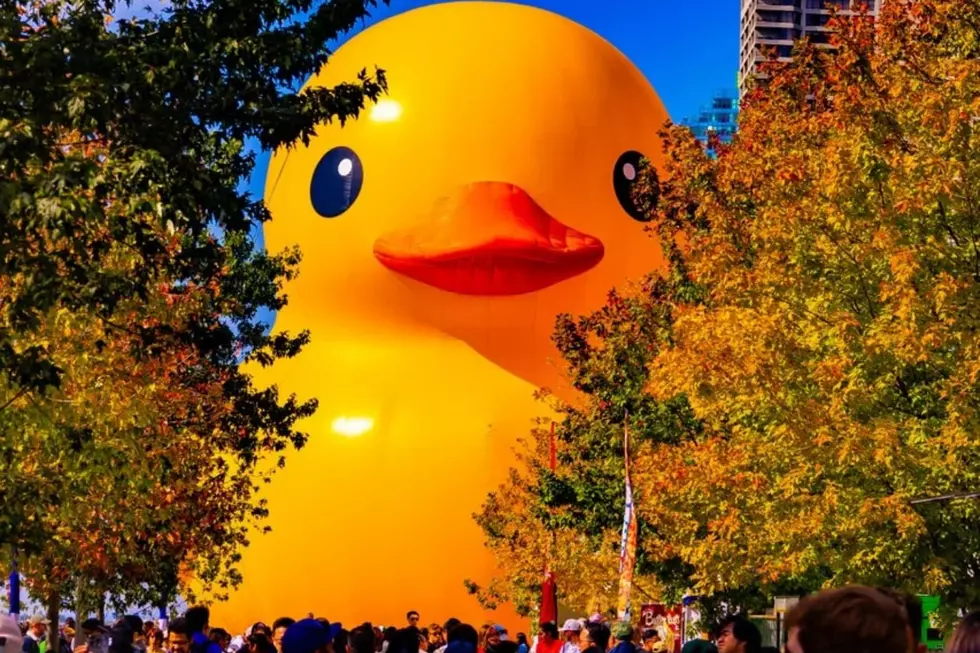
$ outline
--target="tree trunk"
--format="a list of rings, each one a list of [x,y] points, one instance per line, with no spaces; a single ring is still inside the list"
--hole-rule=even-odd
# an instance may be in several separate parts
[[[87,638],[80,625],[88,618],[89,610],[85,602],[86,598],[84,594],[84,582],[82,578],[78,578],[76,583],[75,602],[74,606],[76,625],[75,637],[73,642],[69,642],[69,646],[74,650],[74,648],[87,644]]]
[[[59,625],[60,607],[61,603],[60,596],[57,592],[53,592],[48,596],[47,605],[47,618],[50,622],[48,626],[48,649],[49,653],[61,653],[60,642],[60,630]]]

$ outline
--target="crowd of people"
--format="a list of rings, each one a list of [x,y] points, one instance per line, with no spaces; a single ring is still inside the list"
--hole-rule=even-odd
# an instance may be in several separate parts
[[[260,621],[236,637],[224,629],[210,627],[208,608],[194,607],[162,628],[131,614],[106,627],[99,619],[86,619],[76,632],[74,622],[69,619],[60,630],[56,648],[47,634],[49,622],[39,615],[20,625],[9,616],[0,617],[0,653],[123,653],[674,653],[674,643],[663,630],[649,629],[637,631],[626,621],[608,621],[597,614],[589,619],[569,619],[559,628],[554,622],[544,622],[530,640],[524,632],[511,637],[506,627],[488,622],[478,628],[455,619],[423,626],[418,611],[407,612],[405,626],[387,628],[366,622],[347,630],[343,625],[310,615],[299,620],[284,616],[268,625]],[[916,597],[888,590],[854,586],[822,592],[803,599],[786,617],[787,639],[784,650],[788,653],[925,653],[925,646],[920,640],[922,605]],[[690,640],[683,645],[682,653],[773,653],[777,648],[763,646],[761,633],[752,621],[738,615],[726,618],[711,636]],[[962,618],[945,649],[946,653],[980,653],[980,611]]]

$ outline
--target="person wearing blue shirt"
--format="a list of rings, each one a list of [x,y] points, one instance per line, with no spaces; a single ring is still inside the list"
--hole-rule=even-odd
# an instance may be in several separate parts
[[[191,634],[191,653],[223,653],[219,645],[211,640],[207,633],[209,627],[210,613],[207,607],[201,606],[197,606],[188,609],[184,616],[188,629]]]

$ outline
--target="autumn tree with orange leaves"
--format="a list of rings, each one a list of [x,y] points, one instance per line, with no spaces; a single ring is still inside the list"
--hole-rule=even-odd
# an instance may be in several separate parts
[[[865,16],[834,19],[836,53],[799,43],[792,64],[767,64],[769,79],[744,98],[737,135],[730,146],[717,145],[714,159],[680,126],[665,130],[666,167],[657,174],[655,224],[669,264],[629,302],[647,306],[659,323],[645,351],[645,387],[625,387],[613,401],[590,392],[565,426],[569,448],[579,460],[593,459],[588,435],[624,421],[627,409],[636,444],[634,471],[644,556],[682,574],[658,574],[665,597],[689,593],[757,608],[773,595],[859,581],[940,595],[949,609],[980,608],[980,500],[954,497],[980,490],[980,86],[980,0],[889,0],[875,23]],[[656,432],[635,408],[639,402],[686,404],[698,427]],[[547,514],[572,506],[618,513],[620,506],[596,504],[583,492],[563,497],[536,491],[533,482],[525,498]],[[638,350],[602,336],[611,332],[607,324],[598,338],[582,341],[572,353],[593,360],[615,360]],[[615,362],[599,370],[606,379],[615,375]],[[922,504],[919,499],[954,495],[952,499]]]
[[[228,396],[228,385],[243,382],[235,368],[215,365],[179,335],[188,322],[213,309],[214,289],[161,280],[144,300],[123,303],[108,317],[61,309],[49,312],[38,329],[13,340],[20,347],[43,346],[61,371],[61,384],[43,395],[19,394],[11,386],[0,386],[8,404],[1,415],[6,432],[20,434],[17,443],[7,443],[1,469],[7,513],[15,516],[5,524],[18,548],[3,551],[6,562],[16,552],[30,594],[51,606],[74,607],[82,613],[99,609],[108,596],[116,607],[165,604],[180,595],[193,601],[195,588],[214,598],[222,596],[241,579],[235,567],[240,551],[267,512],[257,497],[257,484],[273,468],[263,463],[290,444],[302,445],[302,434],[255,434],[248,426],[247,404]],[[122,246],[105,258],[105,265],[124,269],[133,259]],[[283,409],[297,415],[310,414],[315,404],[297,405],[290,397]],[[148,342],[144,329],[163,326],[167,334]],[[176,255],[182,239],[172,235],[168,244]]]

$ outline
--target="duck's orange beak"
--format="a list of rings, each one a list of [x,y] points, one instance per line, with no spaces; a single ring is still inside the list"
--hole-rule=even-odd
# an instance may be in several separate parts
[[[450,292],[474,295],[512,295],[533,292],[578,275],[597,265],[604,255],[603,243],[596,238],[568,227],[551,216],[522,189],[512,184],[497,182],[477,182],[466,186],[436,205],[429,220],[419,226],[386,234],[375,242],[374,251],[376,258],[389,269],[421,282]]]

